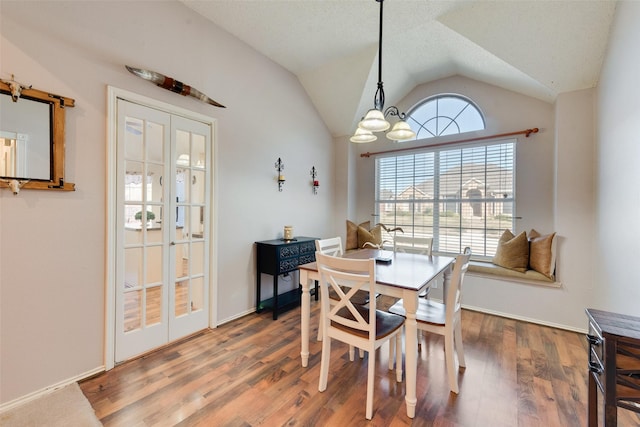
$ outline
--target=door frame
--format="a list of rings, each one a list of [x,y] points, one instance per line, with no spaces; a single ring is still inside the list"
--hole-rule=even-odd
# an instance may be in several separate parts
[[[104,356],[105,369],[110,371],[115,365],[115,338],[116,278],[116,263],[117,255],[116,236],[117,230],[116,225],[117,211],[116,201],[117,189],[116,183],[117,165],[117,100],[120,99],[204,123],[211,127],[211,148],[209,152],[211,156],[210,191],[211,214],[209,216],[210,242],[209,253],[209,302],[209,328],[217,328],[217,291],[218,287],[217,272],[217,221],[216,176],[217,166],[216,119],[208,116],[108,85],[107,128],[107,143],[106,188],[107,192],[106,211],[105,296],[105,333]]]

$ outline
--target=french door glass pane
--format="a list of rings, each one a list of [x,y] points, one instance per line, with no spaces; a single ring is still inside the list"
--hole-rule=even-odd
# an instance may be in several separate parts
[[[163,199],[162,197],[163,193],[162,178],[164,165],[158,164],[149,163],[147,165],[146,194],[146,201],[152,203],[161,203]]]
[[[189,280],[185,280],[183,281],[179,281],[175,283],[175,317],[183,315],[188,314],[189,296]]]
[[[142,202],[143,186],[142,172],[143,168],[143,164],[136,161],[126,161],[125,166],[126,170],[125,181],[124,198],[125,202]]]
[[[192,311],[198,311],[203,309],[204,305],[204,281],[203,277],[200,277],[191,279],[191,307]]]
[[[142,328],[142,297],[141,299],[142,291],[140,290],[132,290],[124,293],[124,332],[128,332]]]
[[[162,306],[162,286],[155,286],[146,289],[146,326],[150,326],[161,322]]]
[[[203,135],[193,134],[192,137],[191,165],[192,167],[197,168],[204,168],[205,164],[205,138]]]
[[[163,237],[162,230],[165,225],[161,222],[159,223],[155,220],[150,222],[147,226],[146,233],[147,238],[146,242],[150,244],[163,243]],[[155,218],[159,218],[160,214],[161,207],[157,206],[152,208],[152,212],[155,212]]]
[[[190,256],[191,266],[191,275],[199,275],[204,274],[204,258],[205,250],[204,242],[193,242],[191,245],[191,252]]]
[[[125,260],[124,289],[127,289],[140,286],[142,281],[141,279],[142,265],[142,248],[138,247],[139,248],[125,248]]]
[[[163,250],[162,246],[150,246],[146,248],[147,257],[146,258],[146,269],[147,273],[146,282],[147,285],[161,283],[162,281],[162,258]]]
[[[194,170],[192,172],[192,176],[191,197],[191,202],[195,204],[205,204],[205,171]]]
[[[127,117],[125,120],[125,130],[124,134],[125,140],[125,158],[132,160],[143,160],[143,139],[144,135],[143,133],[144,129],[143,128],[144,124],[143,120],[131,117]]]
[[[188,243],[181,243],[175,245],[176,251],[176,264],[175,268],[176,272],[176,278],[182,278],[188,276],[189,272],[189,252]]]
[[[146,161],[161,163],[164,161],[163,156],[163,140],[164,142],[163,134],[165,130],[163,125],[151,122],[147,122],[146,153],[147,151]]]
[[[175,134],[176,138],[176,164],[179,166],[188,167],[190,164],[190,152],[189,148],[190,144],[190,132],[178,129]]]

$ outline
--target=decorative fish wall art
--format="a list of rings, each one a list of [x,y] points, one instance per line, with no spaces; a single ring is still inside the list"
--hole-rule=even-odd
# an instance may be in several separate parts
[[[132,67],[125,65],[128,71],[141,78],[156,84],[158,86],[184,96],[191,96],[203,102],[222,108],[226,108],[225,106],[210,98],[198,90],[175,79],[153,71]]]

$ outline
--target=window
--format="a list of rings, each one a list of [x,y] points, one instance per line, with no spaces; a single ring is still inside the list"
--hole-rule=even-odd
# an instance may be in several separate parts
[[[420,139],[461,133],[485,129],[485,125],[483,116],[477,106],[470,100],[460,95],[455,95],[447,94],[429,98],[411,110],[406,120],[416,134],[416,139]]]
[[[381,223],[391,227],[402,227],[405,236],[434,237],[434,250],[443,253],[461,253],[466,246],[471,247],[475,258],[488,258],[494,255],[500,237],[505,228],[513,229],[513,218],[515,194],[515,140],[502,140],[473,145],[441,147],[403,155],[376,158],[376,186],[375,209]]]

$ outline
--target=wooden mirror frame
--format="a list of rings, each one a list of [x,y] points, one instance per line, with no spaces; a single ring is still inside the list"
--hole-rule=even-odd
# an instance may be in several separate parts
[[[15,178],[21,181],[28,179],[21,187],[21,189],[55,190],[68,191],[75,191],[75,184],[69,182],[65,182],[64,177],[65,149],[65,107],[74,107],[75,103],[73,99],[52,94],[35,89],[27,88],[23,88],[21,92],[20,97],[16,102],[25,102],[20,99],[31,99],[46,103],[51,106],[50,129],[51,135],[50,148],[51,152],[50,159],[50,180],[43,179]],[[11,96],[11,90],[7,83],[0,81],[0,94]],[[5,177],[0,180],[0,188],[9,188],[9,182],[12,178]]]

